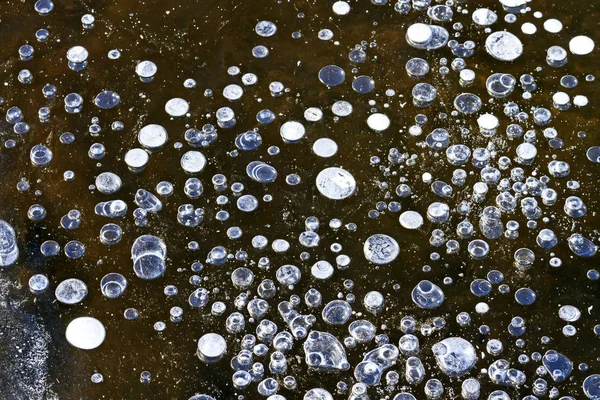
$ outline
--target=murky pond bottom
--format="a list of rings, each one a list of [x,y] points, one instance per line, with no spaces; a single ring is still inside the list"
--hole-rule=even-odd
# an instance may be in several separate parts
[[[600,177],[598,127],[597,3],[506,0],[496,1],[228,1],[92,0],[72,2],[41,0],[1,3],[0,172],[0,399],[397,399],[469,399],[600,398],[598,344],[600,201],[595,188]]]

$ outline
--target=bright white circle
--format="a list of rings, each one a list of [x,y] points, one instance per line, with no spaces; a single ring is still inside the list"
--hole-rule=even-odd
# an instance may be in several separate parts
[[[233,101],[238,100],[241,98],[244,92],[242,87],[238,85],[234,84],[230,84],[223,89],[223,96],[229,100]]]
[[[497,117],[492,114],[482,114],[482,115],[478,117],[477,121],[478,125],[481,129],[487,130],[491,130],[496,129],[499,125],[499,121]]]
[[[304,113],[304,117],[307,121],[312,122],[316,122],[322,119],[323,115],[323,113],[321,109],[316,107],[311,107],[307,109],[306,109]]]
[[[156,124],[150,124],[143,127],[138,134],[138,142],[144,147],[148,149],[157,149],[164,145],[168,139],[168,135],[166,130],[163,126]]]
[[[400,247],[397,241],[390,236],[383,234],[373,234],[365,242],[363,248],[363,252],[366,259],[371,262],[379,265],[388,264],[395,260],[399,254]]]
[[[313,145],[313,151],[317,156],[327,158],[331,157],[337,153],[338,149],[338,145],[334,140],[327,138],[319,138]]]
[[[106,338],[106,331],[104,325],[97,319],[90,317],[79,317],[70,322],[66,329],[66,338],[69,343],[75,347],[86,350],[94,349],[100,346]]]
[[[587,97],[582,95],[576,95],[573,99],[573,103],[575,106],[582,107],[587,105],[589,101]]]
[[[586,55],[590,53],[594,50],[595,45],[594,41],[590,38],[586,36],[575,36],[569,43],[569,48],[571,52],[576,55]]]
[[[526,4],[526,0],[500,0],[500,2],[504,7],[511,8],[517,8],[522,6]]]
[[[418,212],[412,211],[405,211],[400,215],[399,219],[400,225],[406,229],[419,229],[423,224],[424,220],[422,216]]]
[[[475,307],[476,312],[480,314],[485,314],[490,311],[489,310],[490,308],[488,304],[484,302],[479,302],[481,303],[477,303]]]
[[[153,77],[156,73],[157,72],[157,68],[156,64],[151,61],[143,61],[138,64],[137,65],[135,70],[138,75],[142,78],[149,78]]]
[[[340,15],[347,15],[350,11],[350,4],[345,1],[338,1],[333,4],[332,9],[335,14]]]
[[[207,162],[205,156],[201,152],[197,151],[187,151],[182,157],[180,163],[181,167],[188,173],[197,173],[202,171],[206,165]]]
[[[557,33],[561,31],[563,27],[563,26],[562,22],[556,19],[551,18],[551,19],[546,20],[543,25],[544,28],[547,32],[552,33]]]
[[[351,173],[339,167],[330,167],[321,171],[316,178],[316,184],[317,188],[322,195],[330,199],[337,200],[342,200],[352,195],[356,189],[356,182]]]
[[[96,187],[101,193],[106,194],[113,194],[117,192],[121,188],[122,184],[122,180],[118,175],[111,172],[103,172],[96,177],[95,182]]]
[[[144,150],[139,148],[135,148],[129,150],[125,155],[124,160],[127,165],[132,168],[141,168],[145,166],[149,160],[149,154]]]
[[[300,122],[294,121],[286,121],[280,128],[280,134],[284,141],[289,143],[293,143],[297,142],[303,138],[305,134],[305,128]]]
[[[370,128],[375,131],[383,131],[387,129],[390,125],[390,119],[385,114],[379,113],[375,113],[368,116],[367,123]]]
[[[497,14],[492,11],[486,8],[481,8],[474,11],[472,15],[472,20],[477,24],[481,26],[487,26],[491,25],[497,21]]]
[[[199,339],[198,344],[198,351],[204,356],[211,359],[218,358],[222,356],[225,353],[227,346],[225,339],[221,335],[214,333],[209,333],[204,335]]]
[[[502,61],[513,61],[523,54],[523,45],[519,38],[510,32],[502,31],[491,33],[486,40],[485,45],[486,51],[493,57]]]
[[[339,100],[341,101],[337,101],[332,105],[331,109],[332,111],[336,116],[345,117],[351,114],[353,110],[353,108],[352,104],[347,101],[343,100]]]
[[[567,93],[558,91],[552,97],[554,103],[559,106],[563,106],[567,105],[570,101],[570,97]]]
[[[516,154],[519,159],[526,160],[533,160],[537,154],[537,149],[533,144],[526,142],[525,143],[521,143],[517,148],[516,150]]]
[[[420,44],[424,44],[430,41],[433,35],[432,30],[430,26],[422,23],[417,23],[410,26],[407,30],[407,38],[414,43]]]
[[[334,273],[334,269],[332,265],[328,262],[323,260],[320,260],[314,264],[311,268],[311,273],[314,278],[322,280],[326,280],[330,278]]]
[[[75,63],[82,63],[86,61],[88,57],[89,53],[88,53],[87,49],[81,46],[74,46],[67,51],[67,59],[72,62]]]
[[[181,117],[185,115],[189,110],[189,103],[185,100],[181,98],[173,98],[168,101],[165,105],[165,110],[170,116],[177,117]]]
[[[527,22],[523,24],[522,23],[521,30],[524,34],[531,35],[535,34],[537,30],[537,27],[533,24],[529,22]]]

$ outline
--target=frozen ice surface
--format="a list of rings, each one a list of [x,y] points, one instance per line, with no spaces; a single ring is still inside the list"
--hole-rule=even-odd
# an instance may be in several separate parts
[[[391,0],[312,2],[308,8],[292,2],[179,2],[169,9],[96,0],[55,4],[50,0],[34,0],[26,7],[0,7],[0,30],[6,40],[0,128],[0,270],[0,393],[15,399],[94,398],[143,398],[308,400],[427,399],[600,398],[600,382],[594,353],[576,343],[592,343],[600,333],[596,322],[598,269],[597,196],[593,196],[600,154],[596,136],[597,35],[589,24],[598,19],[596,10],[568,0],[555,3],[501,0],[495,5],[460,1]]]

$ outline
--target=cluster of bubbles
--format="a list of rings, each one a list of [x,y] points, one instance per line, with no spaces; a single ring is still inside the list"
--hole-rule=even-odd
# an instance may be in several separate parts
[[[418,195],[405,176],[394,189],[389,182],[417,164],[419,157],[390,148],[385,161],[375,155],[369,160],[384,177],[377,183],[386,200],[367,213],[374,220],[387,213],[398,215],[395,233],[373,233],[362,239],[362,261],[350,259],[339,242],[330,246],[336,262],[319,259],[308,267],[285,264],[275,267],[266,255],[251,263],[245,250],[232,253],[223,245],[209,249],[205,263],[193,262],[192,291],[183,305],[170,308],[169,321],[181,323],[185,305],[197,310],[208,306],[213,316],[225,316],[220,332],[201,332],[195,353],[202,364],[216,364],[229,354],[233,387],[241,393],[251,387],[268,400],[284,400],[283,389],[306,400],[330,400],[334,396],[324,388],[302,388],[289,365],[302,358],[301,367],[342,377],[335,390],[349,400],[365,400],[381,386],[396,400],[424,398],[415,388],[422,383],[426,399],[438,399],[451,392],[452,398],[479,399],[482,379],[504,388],[526,388],[532,392],[523,399],[560,398],[559,384],[570,379],[575,363],[554,349],[530,357],[540,365],[533,380],[517,367],[530,359],[524,353],[516,363],[501,357],[509,341],[486,339],[484,353],[477,344],[462,337],[448,335],[424,349],[419,341],[445,329],[447,320],[439,316],[422,323],[406,314],[397,326],[376,326],[367,316],[383,314],[388,299],[380,291],[370,290],[361,301],[351,293],[326,302],[331,293],[321,293],[315,288],[283,297],[303,280],[313,282],[328,281],[350,267],[402,271],[402,229],[424,231],[431,247],[430,262],[462,251],[473,263],[488,258],[500,241],[517,244],[521,233],[517,215],[535,235],[538,250],[520,246],[513,254],[515,270],[523,274],[540,264],[535,251],[546,252],[549,266],[558,269],[564,262],[555,251],[562,239],[575,257],[592,258],[598,253],[591,232],[565,234],[550,224],[554,218],[574,224],[589,213],[585,200],[573,194],[560,200],[563,191],[579,189],[579,181],[563,181],[572,174],[569,160],[537,155],[544,143],[550,152],[566,146],[551,122],[562,112],[587,105],[588,98],[567,92],[578,87],[577,77],[566,74],[559,78],[562,89],[545,100],[546,106],[525,106],[507,99],[520,90],[523,100],[544,96],[532,74],[512,75],[502,69],[525,54],[526,46],[518,35],[535,35],[538,27],[527,21],[517,33],[495,28],[502,7],[509,24],[532,11],[525,0],[499,0],[500,7],[470,10],[464,1],[433,4],[428,0],[398,0],[393,7],[396,17],[427,21],[405,24],[403,40],[424,58],[412,57],[405,63],[410,101],[418,113],[409,129],[400,129],[404,140],[416,140],[426,134],[419,146],[438,157],[435,162],[452,170],[449,183],[423,170],[420,179],[436,198],[421,210],[403,209]],[[280,170],[255,153],[266,141],[258,128],[218,135],[237,126],[234,104],[239,104],[260,78],[249,72],[222,89],[223,105],[214,111],[214,121],[198,129],[187,125],[183,137],[189,148],[174,164],[189,176],[182,189],[189,202],[175,206],[177,229],[194,229],[204,224],[211,201],[200,207],[197,200],[210,191],[218,210],[210,216],[223,223],[232,217],[223,207],[232,201],[243,214],[253,214],[273,200],[272,194],[248,193],[256,187],[279,189]],[[343,167],[335,160],[339,143],[327,137],[313,139],[312,127],[325,117],[321,107],[305,107],[302,120],[286,120],[277,127],[282,146],[300,147],[310,139],[313,155],[331,162],[310,183],[322,201],[346,204],[368,188],[351,173],[358,165]],[[104,200],[94,206],[96,216],[117,221],[132,215],[136,227],[152,229],[151,216],[169,208],[166,200],[174,194],[174,183],[162,180],[153,188],[136,186],[134,198]],[[137,237],[130,248],[134,274],[142,280],[157,280],[167,273],[167,246],[179,246],[158,230]],[[140,174],[171,139],[166,127],[152,123],[140,127],[121,157],[131,174]],[[373,92],[379,84],[369,75],[357,75],[349,85],[345,69],[330,63],[320,68],[316,76],[308,77],[325,90],[343,90],[347,85],[360,96]],[[400,291],[414,305],[413,312],[433,312],[448,301],[441,285],[451,285],[452,277],[440,281],[433,277],[419,281],[412,290]],[[107,331],[100,320],[86,315],[72,320],[66,328],[66,340],[75,347],[89,351],[102,345]],[[230,141],[232,158],[248,154],[244,174],[229,177],[219,173],[204,181],[199,177],[212,162],[210,148],[219,138]],[[320,246],[323,229],[357,231],[357,225],[332,218],[327,225],[311,214],[298,235],[302,264],[310,260],[309,250]],[[557,44],[547,49],[544,62],[557,71],[595,50],[595,42],[585,35],[570,38],[567,49]],[[202,287],[203,268],[223,269],[226,263],[245,264],[230,272],[232,304],[212,300],[215,292]],[[424,113],[439,102],[446,88],[437,75],[451,79],[452,75],[463,91],[479,82],[492,102],[466,90],[453,98],[450,114],[431,121]],[[390,109],[381,112],[371,101],[363,128],[375,137],[389,134],[401,126]],[[9,222],[0,219],[0,268],[18,263],[20,238]],[[512,292],[501,271],[493,270],[470,283],[470,294],[485,300],[496,286],[500,294]],[[54,297],[65,306],[83,302],[90,290],[84,281],[70,277],[57,284]],[[131,180],[108,170],[97,175],[90,188],[113,198]],[[99,290],[108,300],[121,297],[130,283],[119,271],[103,276]],[[86,74],[92,54],[83,45],[68,48],[66,66],[75,73]],[[34,168],[50,170],[55,156],[50,143],[30,146],[29,161]],[[171,120],[184,119],[194,111],[188,101],[178,97],[167,100],[163,110]],[[30,129],[19,107],[8,107],[5,119],[16,135],[26,136]],[[106,223],[100,228],[99,242],[108,247],[120,244],[124,230],[116,223]],[[577,307],[563,304],[557,315],[567,323],[562,332],[567,338],[576,334],[573,324],[583,315]],[[138,61],[133,70],[142,83],[151,85],[160,71],[154,61]],[[102,111],[121,105],[119,93],[106,89],[93,96],[92,104]],[[519,348],[525,346],[526,319],[514,315],[507,330]],[[60,219],[60,226],[69,232],[79,229],[87,210],[72,209]],[[600,399],[600,374],[591,374],[582,382],[581,391],[588,399]],[[449,24],[462,14],[467,14],[481,36],[460,42],[462,23]],[[514,303],[525,308],[537,301],[536,290],[525,286],[514,289]],[[64,95],[64,110],[69,114],[81,113],[87,102],[78,92]],[[330,109],[336,121],[357,112],[349,99],[332,102]],[[40,273],[29,278],[30,293],[38,296],[50,288],[50,278]],[[255,25],[255,34],[265,42],[279,32],[275,23],[262,20]],[[475,61],[469,59],[476,54],[495,59],[498,71],[485,76]],[[64,253],[70,260],[84,257],[86,247],[76,239],[64,244]],[[353,67],[368,61],[368,46],[358,45],[347,54]],[[346,18],[353,10],[348,1],[334,1],[332,18]],[[255,117],[260,127],[273,123],[281,115],[264,108]],[[60,244],[48,239],[39,250],[45,258],[59,254]],[[269,244],[273,253],[284,254],[293,246],[286,239],[275,239]],[[37,203],[26,214],[33,223],[45,220],[47,211]],[[269,94],[276,99],[289,91],[282,82],[273,81],[268,86]],[[267,252],[270,239],[260,234],[251,238],[253,249]],[[51,0],[38,0],[33,8],[42,16],[55,9]],[[562,22],[551,18],[542,24],[549,35],[562,31]],[[105,156],[104,144],[94,143],[87,155],[97,161]],[[229,226],[225,231],[230,242],[242,239],[243,227]],[[20,46],[19,59],[26,62],[34,57],[34,45]],[[258,59],[269,57],[270,49],[263,44],[252,48],[252,56]],[[590,162],[600,164],[600,146],[590,147],[585,154]],[[427,359],[431,359],[454,387],[446,389]],[[28,86],[35,76],[25,68],[18,73],[18,82]],[[472,317],[465,311],[456,314],[457,325],[468,328]],[[50,108],[42,107],[37,114],[41,124],[53,121]],[[284,176],[287,186],[301,185],[302,177],[294,173]],[[83,29],[94,29],[95,17],[88,13],[81,18]],[[448,48],[456,58],[432,60],[435,52]],[[45,99],[55,98],[58,88],[48,84],[43,90]],[[491,392],[487,399],[511,399],[502,389]],[[89,133],[95,138],[100,132],[99,119],[93,118]],[[331,41],[335,33],[327,28],[319,32],[320,40]],[[491,309],[483,300],[475,306],[476,314],[485,314]],[[179,290],[173,284],[164,288],[166,296],[176,296]],[[42,29],[35,34],[39,42],[47,41],[49,32]],[[152,326],[158,333],[167,329],[167,324],[159,320]],[[360,361],[352,365],[348,353],[360,351]],[[138,311],[129,307],[123,316],[136,320]],[[60,143],[72,143],[75,135],[64,132]],[[149,384],[152,374],[143,370],[139,381]],[[468,147],[474,136],[486,147]],[[189,400],[211,400],[208,394],[197,394]],[[30,189],[25,179],[16,186],[21,192]],[[356,283],[345,279],[344,288],[350,293]],[[388,0],[370,0],[373,6],[385,6]],[[197,82],[188,78],[183,85],[192,90]],[[267,154],[278,155],[280,147],[270,146]],[[238,76],[240,67],[229,67],[228,74]],[[198,251],[200,243],[190,241],[187,248]],[[105,378],[96,372],[91,381],[101,383]],[[599,279],[600,272],[588,271],[589,279]],[[113,131],[123,130],[122,122],[112,123]],[[74,172],[66,171],[63,179],[74,180]],[[109,59],[120,58],[120,51],[112,50]],[[15,140],[6,140],[5,148],[16,147]],[[489,334],[489,327],[481,325],[478,333]],[[396,91],[388,89],[385,96],[393,99]],[[500,113],[493,104],[505,101]],[[345,339],[338,336],[342,328],[348,330]],[[428,126],[446,119],[446,126]],[[562,215],[551,207],[559,202]],[[258,277],[270,272],[272,279]],[[396,345],[391,337],[401,335]],[[205,97],[215,95],[207,88]],[[451,118],[465,126],[458,128]]]

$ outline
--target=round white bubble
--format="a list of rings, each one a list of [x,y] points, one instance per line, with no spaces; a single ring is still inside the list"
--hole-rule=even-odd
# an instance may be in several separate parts
[[[67,59],[72,62],[75,63],[82,63],[86,61],[88,57],[89,53],[88,53],[87,49],[81,46],[74,46],[67,51]]]
[[[557,33],[561,31],[563,27],[563,24],[559,20],[551,18],[551,19],[546,20],[543,25],[544,28],[547,32],[552,33]]]
[[[523,45],[519,38],[509,32],[501,31],[490,34],[486,40],[485,45],[486,51],[493,57],[502,61],[512,61],[518,58],[523,52]]]
[[[521,7],[526,4],[526,0],[500,0],[500,2],[504,7],[511,8],[517,8]]]
[[[180,163],[182,168],[188,173],[197,173],[202,171],[206,165],[207,161],[205,157],[201,152],[197,151],[187,151],[182,157]]]
[[[64,304],[70,304],[68,305],[76,304],[80,302],[86,297],[88,293],[88,289],[86,284],[82,281],[78,279],[74,278],[70,278],[63,281],[58,284],[55,290],[55,296],[58,301]]]
[[[97,348],[104,342],[106,335],[106,331],[104,325],[97,319],[90,317],[79,317],[70,322],[66,330],[66,339],[71,345],[80,349],[89,350]]]
[[[433,35],[432,29],[429,25],[421,23],[417,23],[410,26],[407,30],[406,36],[408,40],[414,43],[420,44],[424,44],[430,41]]]
[[[363,251],[366,259],[371,262],[379,265],[391,263],[399,255],[400,247],[397,241],[390,236],[383,234],[374,234],[366,240],[363,247]]]
[[[587,97],[582,95],[575,95],[573,99],[573,104],[578,107],[582,107],[587,105],[589,101]]]
[[[572,38],[569,44],[569,48],[572,54],[579,55],[586,55],[590,53],[594,50],[595,45],[594,41],[590,38],[586,36],[577,36]]]
[[[148,149],[157,149],[161,147],[167,142],[168,136],[166,129],[162,126],[157,124],[150,124],[143,127],[138,134],[138,142],[144,147]]]
[[[316,186],[320,193],[329,199],[338,200],[344,199],[352,195],[356,189],[356,182],[351,173],[341,168],[335,167],[330,167],[321,171],[316,178]]]
[[[328,158],[333,156],[337,153],[338,149],[338,145],[334,140],[327,138],[321,138],[314,142],[312,149],[315,154],[320,157]]]
[[[177,117],[181,117],[185,115],[189,110],[189,103],[185,100],[181,98],[173,98],[168,101],[165,105],[165,110],[170,116]]]
[[[307,109],[306,109],[304,113],[304,117],[307,121],[312,122],[316,122],[322,119],[323,115],[323,113],[321,109],[316,107],[311,107]]]
[[[226,86],[223,91],[223,96],[229,100],[233,101],[238,100],[241,98],[244,92],[242,87],[238,85],[234,84],[229,84],[231,85]]]
[[[135,148],[130,150],[124,155],[124,160],[128,167],[135,169],[142,168],[148,163],[149,159],[149,154],[144,150],[139,148]]]
[[[350,4],[345,1],[338,1],[333,4],[332,9],[335,14],[340,15],[347,15],[350,11]]]
[[[151,78],[155,75],[157,71],[157,67],[155,63],[151,61],[143,61],[138,64],[137,65],[135,70],[137,75],[141,77],[142,78]]]
[[[401,226],[407,229],[419,229],[423,224],[424,220],[422,216],[418,212],[412,211],[405,211],[400,215],[399,220]]]
[[[497,117],[492,114],[482,114],[482,115],[478,117],[477,122],[480,129],[485,130],[492,130],[496,129],[499,125],[499,121]]]
[[[288,121],[283,124],[280,128],[280,134],[284,141],[289,143],[293,143],[297,142],[303,138],[305,134],[305,128],[300,122],[294,121]]]
[[[527,22],[523,24],[522,23],[521,30],[524,34],[531,35],[536,33],[537,31],[537,27],[533,24],[529,22]]]
[[[101,193],[106,194],[113,194],[117,192],[121,188],[122,184],[121,178],[117,175],[111,172],[103,172],[96,177],[95,182],[96,187]]]
[[[346,101],[340,100],[342,101],[337,101],[332,105],[331,109],[333,113],[337,116],[344,117],[348,116],[352,113],[353,109],[353,108],[352,104]]]
[[[537,149],[533,144],[526,142],[525,143],[521,143],[516,149],[516,154],[519,159],[526,160],[526,161],[533,160],[537,154]]]
[[[314,278],[321,280],[327,280],[332,276],[334,272],[334,268],[329,262],[321,260],[315,263],[311,268],[311,273]]]
[[[477,24],[481,26],[487,26],[491,25],[497,21],[497,14],[490,10],[486,8],[481,8],[474,11],[472,15],[472,20]]]
[[[570,97],[567,93],[558,91],[552,96],[553,102],[553,103],[560,107],[568,105],[570,101]]]
[[[214,333],[209,333],[204,335],[199,339],[198,344],[198,352],[203,356],[209,359],[217,359],[223,356],[226,351],[227,345],[225,339],[221,335]]]
[[[387,129],[390,125],[390,120],[388,116],[384,114],[380,113],[375,113],[370,115],[367,119],[367,123],[370,128],[375,131],[383,131]]]

